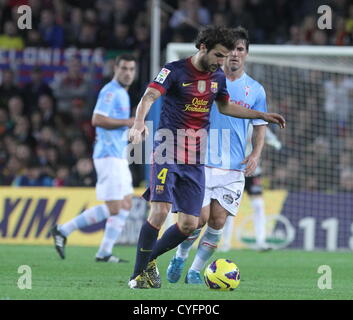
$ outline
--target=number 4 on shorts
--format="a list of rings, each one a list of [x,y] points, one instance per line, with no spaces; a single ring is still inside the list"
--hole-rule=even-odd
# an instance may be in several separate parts
[[[161,182],[161,184],[165,184],[165,180],[166,180],[168,170],[167,168],[163,168],[158,174],[157,177]]]

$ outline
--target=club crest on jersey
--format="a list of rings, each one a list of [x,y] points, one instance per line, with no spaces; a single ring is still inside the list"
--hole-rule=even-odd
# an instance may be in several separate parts
[[[157,76],[155,80],[157,82],[163,84],[166,79],[171,71],[172,70],[170,70],[166,68],[162,68],[158,75]]]
[[[211,92],[216,93],[217,93],[218,89],[218,82],[211,82]]]
[[[206,89],[206,81],[204,80],[198,80],[197,87],[197,88],[200,93],[204,93]]]
[[[249,86],[245,86],[245,95],[248,96],[250,91],[250,87]]]
[[[156,185],[156,193],[158,194],[162,194],[164,191],[164,185]]]

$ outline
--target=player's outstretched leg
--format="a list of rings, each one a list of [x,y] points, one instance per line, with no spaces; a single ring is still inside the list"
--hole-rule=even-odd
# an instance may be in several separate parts
[[[198,237],[201,231],[201,228],[199,228],[194,231],[192,235],[191,235],[178,246],[176,253],[171,260],[168,266],[167,271],[167,279],[170,283],[174,283],[178,282],[181,276],[183,269],[185,265],[185,262],[188,257],[191,247]]]
[[[185,279],[185,283],[192,284],[202,284],[203,282],[200,273],[208,259],[212,256],[216,249],[220,240],[222,233],[222,229],[218,230],[211,228],[209,225],[199,243],[198,249],[192,265],[189,270],[187,274]]]
[[[55,247],[61,258],[64,259],[65,255],[64,251],[67,237],[74,231],[78,229],[86,227],[102,221],[109,217],[109,211],[108,207],[104,204],[87,209],[79,215],[66,223],[62,225],[54,226],[51,231],[51,234],[54,239]]]

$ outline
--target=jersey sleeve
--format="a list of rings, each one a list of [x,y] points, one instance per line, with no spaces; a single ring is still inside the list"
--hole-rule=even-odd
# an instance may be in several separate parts
[[[220,84],[219,88],[218,93],[215,100],[221,102],[228,102],[229,98],[229,94],[227,88],[226,81],[226,77],[223,75],[220,79]]]
[[[164,66],[160,71],[153,81],[148,85],[148,87],[156,89],[163,95],[172,85],[176,75],[176,70],[172,63],[169,63]]]
[[[259,90],[253,107],[252,109],[263,112],[267,112],[266,94],[264,89],[261,85],[258,90]],[[261,119],[254,119],[250,122],[254,125],[265,125],[269,123]]]
[[[100,91],[97,101],[96,105],[94,109],[94,113],[102,115],[108,117],[113,109],[114,105],[117,101],[116,96],[118,94],[111,89]]]

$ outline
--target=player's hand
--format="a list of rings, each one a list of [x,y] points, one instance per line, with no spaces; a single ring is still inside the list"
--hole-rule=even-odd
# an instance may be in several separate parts
[[[241,163],[242,164],[246,164],[245,172],[245,176],[251,176],[255,171],[257,167],[259,159],[257,156],[251,154],[245,158]]]
[[[147,126],[144,123],[144,121],[137,121],[135,120],[133,125],[132,127],[129,131],[129,135],[128,135],[130,143],[131,141],[132,143],[133,144],[138,144],[147,137],[149,133],[148,130]]]
[[[279,125],[281,129],[282,128],[285,128],[286,122],[284,118],[279,114],[275,113],[264,113],[263,116],[263,120],[264,120],[271,123],[275,123]]]
[[[130,127],[130,128],[134,125],[135,117],[130,117],[132,118],[127,119],[126,126]]]

